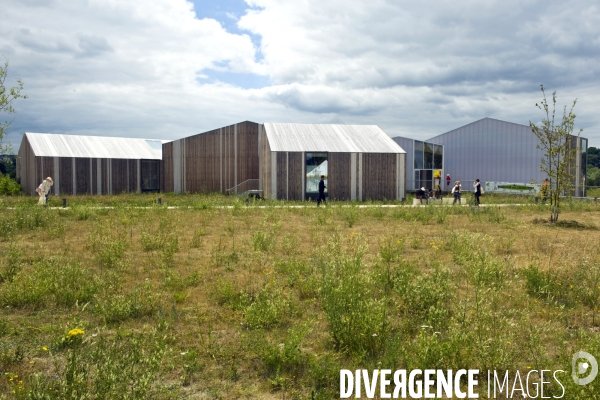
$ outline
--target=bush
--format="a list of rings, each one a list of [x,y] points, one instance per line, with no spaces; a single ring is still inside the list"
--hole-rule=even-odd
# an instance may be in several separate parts
[[[373,356],[379,353],[385,340],[386,324],[385,300],[375,297],[373,273],[367,272],[362,259],[366,247],[359,236],[352,235],[348,250],[343,249],[343,238],[336,236],[327,243],[327,251],[321,259],[322,269],[322,277],[321,290],[324,311],[328,320],[330,332],[335,347],[338,351],[347,352],[358,357]]]
[[[137,287],[131,292],[126,294],[120,293],[114,293],[106,292],[102,298],[98,299],[97,310],[107,324],[120,322],[129,319],[133,319],[151,315],[157,310],[158,304],[158,297],[153,291],[148,282]]]
[[[289,304],[288,300],[283,294],[280,288],[274,286],[270,283],[260,291],[245,309],[245,320],[247,327],[255,329],[259,328],[266,329],[271,328],[282,323],[283,318],[289,309]]]
[[[22,190],[21,185],[7,175],[0,174],[0,195],[5,196],[12,196],[21,194]]]
[[[17,307],[30,307],[37,308],[47,303],[52,303],[57,306],[72,307],[79,303],[90,302],[99,288],[99,283],[97,277],[87,270],[82,268],[78,261],[55,257],[36,262],[32,268],[22,269],[16,274],[11,281],[6,283],[0,290],[0,303]]]

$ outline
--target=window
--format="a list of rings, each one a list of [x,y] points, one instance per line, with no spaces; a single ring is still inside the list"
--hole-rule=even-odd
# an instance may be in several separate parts
[[[160,164],[160,160],[141,160],[141,191],[159,191],[160,187],[159,185],[160,181],[160,173],[159,168]]]
[[[434,164],[433,168],[436,169],[443,169],[443,146],[439,145],[433,145],[434,153]]]
[[[318,186],[322,175],[325,176],[325,186],[327,186],[328,169],[327,153],[306,153],[306,193],[318,193]],[[325,189],[325,193],[327,193],[327,187]]]
[[[423,142],[419,141],[414,141],[414,168],[417,169],[423,169]]]
[[[424,146],[424,168],[427,169],[433,169],[433,145],[430,143],[426,143],[425,141]]]
[[[162,152],[162,142],[158,140],[145,140],[148,145],[153,149],[156,150],[161,150]]]

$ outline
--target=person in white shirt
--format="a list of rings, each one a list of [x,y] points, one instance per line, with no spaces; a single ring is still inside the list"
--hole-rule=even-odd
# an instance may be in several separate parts
[[[39,203],[42,204],[47,204],[49,195],[51,190],[51,188],[53,185],[53,181],[51,177],[47,177],[47,178],[42,181],[42,182],[36,190],[40,197],[44,196],[44,201]]]
[[[461,202],[461,193],[462,187],[460,181],[456,181],[452,190],[452,194],[454,195],[454,199],[453,204],[455,204],[458,202],[459,205]]]

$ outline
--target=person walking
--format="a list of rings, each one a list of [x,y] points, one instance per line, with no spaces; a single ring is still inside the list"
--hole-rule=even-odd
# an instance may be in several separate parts
[[[53,181],[51,177],[47,177],[47,178],[42,181],[42,182],[36,190],[36,191],[40,197],[38,204],[47,205],[48,199],[50,192],[51,188],[53,185]]]
[[[321,180],[319,181],[319,185],[318,190],[319,188],[319,193],[317,201],[317,206],[320,206],[322,200],[325,204],[326,201],[325,196],[325,187],[326,189],[325,182],[325,176],[323,175],[321,175]]]
[[[461,186],[460,181],[456,181],[452,190],[452,194],[454,195],[454,199],[453,204],[455,204],[458,202],[460,205],[461,199]]]
[[[450,174],[447,174],[446,179],[445,177],[446,181],[446,190],[448,190],[450,185],[451,179]]]
[[[473,185],[474,186],[474,190],[475,202],[478,207],[480,204],[480,199],[482,192],[481,184],[480,183],[480,179],[476,179]]]

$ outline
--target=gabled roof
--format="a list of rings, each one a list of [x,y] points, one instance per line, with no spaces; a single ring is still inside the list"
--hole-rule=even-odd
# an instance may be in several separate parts
[[[162,159],[162,144],[169,141],[163,140],[130,138],[70,135],[41,133],[31,133],[27,132],[24,136],[26,137],[33,151],[36,156],[53,157],[101,158],[118,159]]]
[[[433,137],[425,141],[434,141],[437,139],[459,131],[461,132],[469,128],[474,128],[478,126],[484,126],[490,129],[498,129],[505,130],[511,128],[519,132],[528,133],[532,133],[530,126],[497,119],[493,118],[486,117],[457,128],[452,130]]]
[[[272,152],[305,152],[309,151],[318,152],[379,153],[406,153],[403,149],[390,138],[385,132],[375,125],[351,125],[317,124],[271,123],[265,123],[264,128]]]

